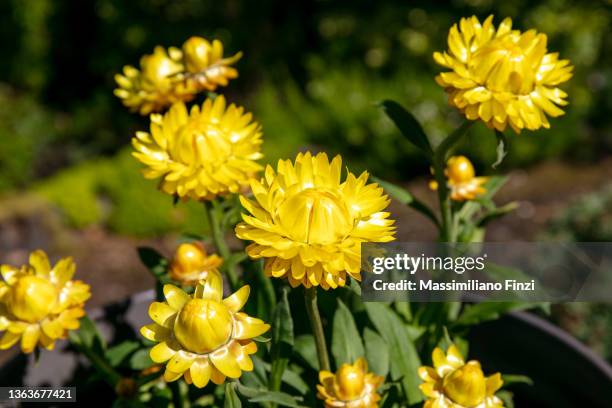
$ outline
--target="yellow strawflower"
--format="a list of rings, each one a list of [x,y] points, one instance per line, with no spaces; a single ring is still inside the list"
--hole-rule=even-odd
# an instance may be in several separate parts
[[[200,37],[191,37],[182,45],[182,49],[171,47],[166,49],[160,46],[155,48],[153,54],[142,56],[139,69],[129,65],[124,67],[123,74],[118,74],[114,77],[118,87],[114,92],[116,96],[120,98],[125,106],[144,115],[154,112],[158,112],[177,102],[186,102],[192,100],[197,93],[204,91],[214,91],[219,86],[226,86],[230,80],[238,76],[237,70],[230,66],[242,57],[240,52],[231,57],[223,58],[223,44],[217,40],[209,41]]]
[[[207,279],[209,271],[213,270],[218,272],[218,267],[224,262],[217,254],[207,255],[205,248],[200,243],[183,243],[177,249],[169,269],[169,274],[172,279],[184,285],[193,286],[201,280]]]
[[[473,360],[466,363],[455,345],[451,345],[446,354],[439,348],[435,349],[432,356],[434,367],[423,366],[418,369],[419,377],[424,381],[419,387],[428,399],[424,404],[424,408],[503,408],[503,402],[495,394],[502,386],[503,382],[499,373],[486,377],[485,376],[478,361]]]
[[[364,358],[360,358],[352,365],[343,363],[335,374],[324,370],[319,372],[319,378],[320,384],[316,386],[318,391],[317,397],[324,401],[325,408],[373,408],[378,407],[378,402],[381,398],[377,391],[378,387],[383,383],[384,377],[368,372],[368,368],[367,363]]]
[[[299,154],[294,162],[279,160],[276,171],[268,165],[262,181],[252,180],[251,185],[255,200],[240,197],[241,203],[250,215],[243,214],[243,222],[236,227],[236,234],[240,239],[255,241],[245,249],[251,258],[265,258],[265,271],[270,277],[287,277],[291,286],[320,286],[327,289],[345,285],[348,275],[360,281],[361,242],[387,242],[394,239],[394,221],[389,219],[390,213],[383,211],[390,201],[377,184],[367,184],[368,173],[364,172],[358,178],[348,171],[345,182],[341,182],[341,156],[336,156],[330,163],[326,154],[322,152],[314,156],[309,153]]]
[[[455,201],[460,201],[473,200],[486,192],[486,190],[483,186],[487,181],[489,177],[476,177],[474,168],[470,160],[463,156],[452,156],[447,162],[447,166],[445,170],[445,175],[447,178],[447,186],[450,192],[450,198]],[[438,187],[437,181],[431,181],[429,186],[435,191]]]
[[[252,120],[252,115],[233,104],[227,106],[224,96],[218,96],[214,100],[208,99],[200,106],[192,106],[190,113],[183,103],[174,104],[165,115],[155,114],[151,115],[150,133],[138,131],[132,141],[135,151],[132,155],[147,166],[143,172],[145,177],[151,179],[161,178],[159,188],[165,193],[183,198],[190,198],[198,200],[210,200],[220,195],[238,192],[249,184],[249,180],[262,168],[256,161],[262,157],[260,150],[262,139],[261,126]]]
[[[47,255],[40,249],[30,254],[29,264],[18,267],[7,265],[1,265],[0,270],[3,279],[0,283],[0,332],[5,332],[0,341],[0,349],[8,349],[21,339],[21,348],[24,353],[31,353],[39,345],[47,349],[53,349],[56,340],[66,338],[68,330],[77,330],[80,326],[79,319],[85,315],[83,308],[84,303],[90,296],[89,286],[83,282],[71,280],[76,268],[72,258],[63,258],[51,268]]]
[[[226,86],[229,80],[238,77],[238,71],[231,66],[241,58],[242,54],[241,52],[227,58],[223,58],[223,44],[218,40],[213,40],[212,43],[205,39],[200,37],[191,37],[182,46],[186,71],[185,76],[188,86],[193,87],[199,90],[213,91],[219,86]]]
[[[185,68],[182,59],[182,53],[179,49],[172,47],[167,50],[159,46],[154,49],[153,54],[143,56],[140,61],[140,69],[128,65],[123,68],[123,74],[115,74],[115,80],[119,87],[114,90],[114,94],[121,99],[124,105],[132,110],[144,115],[162,110],[173,103],[192,100],[197,92],[196,88],[187,84],[182,77]]]
[[[448,51],[443,53],[438,52],[434,53],[434,58],[437,63],[451,70],[437,75],[436,80],[449,93],[449,104],[459,109],[470,120],[480,119],[490,127],[503,132],[509,124],[518,134],[523,129],[533,130],[551,127],[546,116],[557,117],[565,113],[559,106],[565,106],[567,94],[557,86],[571,78],[573,69],[568,59],[559,59],[558,53],[549,53],[547,49],[547,36],[532,29],[525,32],[512,29],[512,22],[510,18],[506,18],[497,29],[493,26],[493,16],[489,16],[482,25],[476,17],[462,18],[459,24],[452,25],[448,37]]]
[[[158,343],[150,350],[150,358],[157,363],[167,362],[163,378],[169,382],[174,381],[183,376],[188,383],[192,383],[199,388],[206,386],[211,381],[216,384],[224,383],[226,377],[239,378],[243,371],[253,371],[253,362],[249,356],[257,351],[257,345],[252,339],[269,330],[269,325],[240,311],[248,299],[250,289],[248,285],[243,287],[227,298],[223,299],[223,282],[220,274],[215,271],[209,271],[207,279],[198,284],[193,295],[189,295],[179,288],[168,284],[163,287],[165,302],[153,302],[149,309],[149,314],[154,323],[141,328],[140,332],[145,338]]]

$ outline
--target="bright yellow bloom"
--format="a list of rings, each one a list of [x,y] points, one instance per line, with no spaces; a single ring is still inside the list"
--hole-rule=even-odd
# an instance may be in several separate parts
[[[169,382],[174,381],[183,376],[188,383],[192,383],[200,388],[206,386],[210,380],[217,385],[223,383],[226,377],[239,378],[243,371],[253,371],[253,362],[249,356],[257,351],[256,343],[252,339],[268,331],[270,326],[259,319],[251,317],[240,311],[248,299],[250,289],[248,285],[244,286],[232,295],[223,300],[223,282],[220,274],[215,271],[210,271],[206,280],[197,285],[194,294],[190,296],[178,287],[168,284],[163,287],[165,302],[153,302],[149,309],[149,314],[154,323],[141,328],[140,332],[145,338],[158,343],[150,351],[151,359],[157,363],[167,362],[163,378]]]
[[[488,127],[503,131],[509,124],[518,134],[523,129],[533,130],[551,127],[546,116],[557,117],[565,113],[557,106],[565,106],[567,94],[556,86],[571,78],[573,69],[568,59],[559,59],[558,53],[547,53],[547,36],[532,29],[522,33],[518,30],[512,30],[512,22],[510,18],[506,18],[497,29],[493,26],[493,16],[489,16],[482,25],[476,17],[462,18],[459,25],[455,24],[450,30],[448,37],[448,51],[443,53],[434,52],[434,58],[437,63],[451,70],[437,75],[436,80],[449,94],[449,104],[459,109],[470,120],[481,119]]]
[[[49,350],[54,348],[55,340],[66,338],[68,330],[79,329],[79,319],[85,315],[83,304],[90,296],[89,286],[81,281],[71,281],[76,268],[72,258],[61,259],[55,266],[51,267],[47,256],[41,249],[30,254],[29,264],[19,268],[3,264],[0,269],[3,279],[0,283],[0,331],[6,331],[0,340],[0,349],[8,349],[21,339],[21,348],[24,353],[31,353],[39,345]]]
[[[459,201],[473,200],[487,191],[483,186],[488,180],[488,177],[476,177],[474,168],[471,162],[464,156],[452,156],[447,162],[447,166],[445,170],[445,175],[447,178],[447,185],[450,192],[450,196],[452,200]],[[435,191],[438,187],[437,181],[431,181],[429,186]]]
[[[479,362],[474,360],[465,363],[463,357],[455,345],[451,345],[446,354],[439,348],[435,349],[432,356],[434,367],[423,366],[419,368],[418,373],[423,382],[419,387],[428,399],[424,404],[424,408],[503,408],[503,402],[495,394],[502,386],[503,382],[499,373],[486,377],[484,375]]]
[[[301,284],[307,287],[320,285],[325,289],[346,285],[347,274],[360,281],[361,242],[387,242],[394,239],[394,221],[388,219],[390,213],[381,211],[387,207],[390,201],[377,184],[367,184],[368,173],[364,172],[358,178],[349,172],[345,181],[341,183],[341,156],[336,156],[330,163],[325,153],[320,153],[313,157],[309,152],[298,154],[294,164],[289,160],[278,162],[276,171],[268,165],[262,181],[252,180],[251,185],[255,201],[241,196],[241,203],[251,215],[243,214],[243,222],[236,227],[236,234],[240,239],[255,241],[245,249],[251,258],[265,258],[265,271],[270,277],[287,277],[291,286],[295,287]]]
[[[226,86],[229,80],[238,77],[238,71],[230,66],[241,58],[242,54],[241,52],[227,58],[223,58],[223,44],[218,40],[213,40],[212,43],[205,39],[200,37],[192,37],[183,44],[183,51],[186,70],[185,77],[188,86],[193,87],[199,90],[213,91],[219,86]]]
[[[240,52],[231,57],[223,58],[223,44],[216,39],[212,43],[202,37],[192,37],[183,44],[182,49],[171,47],[167,50],[160,46],[155,48],[153,54],[143,56],[140,61],[140,69],[128,65],[124,67],[123,74],[118,74],[114,77],[118,87],[113,93],[123,101],[125,106],[144,115],[160,111],[176,102],[186,102],[192,100],[197,93],[204,91],[214,91],[219,86],[226,86],[229,80],[238,77],[238,71],[231,66],[243,56]]]
[[[208,99],[200,106],[193,106],[189,113],[183,103],[176,103],[165,115],[155,114],[151,115],[150,133],[137,131],[132,143],[136,151],[133,155],[147,167],[143,172],[145,177],[151,179],[161,178],[160,188],[163,192],[183,198],[192,198],[198,200],[210,200],[219,195],[238,192],[248,185],[249,181],[262,167],[255,161],[261,158],[262,131],[259,123],[252,121],[251,113],[245,113],[243,108],[232,104],[227,106],[224,96],[218,96],[214,100]]]
[[[223,263],[223,259],[215,254],[208,256],[204,247],[199,243],[183,243],[177,249],[170,265],[169,273],[171,278],[176,281],[188,286],[193,286],[201,280],[205,280],[211,270],[219,272],[217,268]]]
[[[352,365],[343,363],[335,374],[324,370],[319,372],[319,380],[321,384],[317,386],[318,393],[316,397],[323,400],[326,408],[339,408],[343,407],[350,408],[373,408],[378,407],[378,402],[381,398],[377,391],[378,387],[383,383],[384,377],[368,372],[368,368],[367,363],[364,358],[360,358]]]
[[[182,78],[182,74],[185,68],[182,62],[182,53],[179,49],[171,47],[167,52],[165,48],[157,46],[152,54],[143,56],[140,61],[140,69],[128,65],[123,68],[123,75],[119,74],[115,75],[115,80],[119,87],[113,93],[122,100],[123,104],[133,111],[137,111],[142,115],[146,115],[152,112],[158,112],[176,102],[192,100],[197,92],[196,88],[185,83]]]

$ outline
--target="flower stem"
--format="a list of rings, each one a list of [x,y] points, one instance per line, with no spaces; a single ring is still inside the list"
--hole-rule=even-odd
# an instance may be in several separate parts
[[[204,201],[205,213],[210,230],[213,242],[219,254],[223,259],[224,262],[222,266],[226,273],[232,290],[235,290],[237,285],[237,275],[234,263],[231,262],[231,251],[225,240],[225,234],[221,224],[221,215],[217,200],[212,201]]]
[[[78,335],[70,333],[69,338],[72,345],[87,358],[96,371],[98,371],[109,385],[114,388],[122,377],[105,359],[83,343]]]
[[[446,177],[444,173],[448,154],[452,149],[461,139],[466,133],[473,123],[473,121],[466,121],[446,138],[445,138],[435,150],[433,161],[434,173],[438,186],[438,198],[441,212],[440,241],[453,243],[456,239],[454,224],[452,207],[448,189]]]
[[[319,369],[322,370],[330,371],[330,365],[325,337],[317,303],[317,288],[315,287],[305,288],[306,309],[310,321],[315,341],[318,357],[319,365]]]

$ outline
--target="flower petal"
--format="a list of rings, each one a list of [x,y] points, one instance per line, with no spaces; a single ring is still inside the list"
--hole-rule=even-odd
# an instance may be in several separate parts
[[[222,277],[220,273],[216,271],[209,271],[207,278],[203,286],[202,299],[211,300],[218,302],[222,302],[223,288],[223,281]]]
[[[23,332],[21,340],[21,348],[24,353],[31,353],[35,348],[37,344],[40,337],[40,329],[38,324],[32,324],[27,327],[27,329]]]
[[[152,341],[159,342],[164,341],[169,338],[171,333],[169,329],[159,325],[157,323],[153,323],[148,325],[141,327],[140,331],[141,335],[147,339]]]
[[[169,306],[168,304],[160,302],[153,302],[149,308],[149,315],[153,321],[160,325],[164,327],[171,328],[176,314],[176,310]]]
[[[195,359],[190,368],[190,375],[194,385],[199,388],[202,388],[206,386],[210,380],[212,369],[207,357],[202,357]]]
[[[256,318],[251,317],[243,313],[236,313],[235,315],[234,338],[241,340],[250,339],[258,336],[268,331],[271,325],[265,323],[261,320]]]
[[[232,353],[230,353],[229,347],[222,347],[209,355],[211,361],[218,370],[224,375],[231,378],[238,378],[241,374],[241,370],[235,357]]]
[[[170,347],[166,341],[162,341],[150,349],[150,356],[153,361],[157,363],[161,363],[165,362],[174,356],[178,351]]]
[[[228,307],[231,312],[235,313],[239,312],[247,301],[250,293],[250,285],[245,285],[237,291],[230,296],[223,300],[223,304]]]
[[[186,302],[190,300],[189,295],[179,288],[175,286],[170,284],[166,284],[163,289],[164,296],[169,306],[177,311],[181,309]]]
[[[21,333],[15,333],[8,331],[4,333],[4,334],[0,340],[0,349],[3,350],[7,349],[11,347],[20,339],[21,335]]]
[[[166,369],[175,373],[183,373],[189,369],[195,358],[195,355],[183,351],[179,351],[168,361]]]

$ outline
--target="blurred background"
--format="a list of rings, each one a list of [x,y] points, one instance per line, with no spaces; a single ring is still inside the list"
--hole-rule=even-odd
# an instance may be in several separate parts
[[[153,281],[139,264],[135,247],[150,244],[169,256],[181,235],[206,233],[200,206],[194,203],[173,205],[170,197],[157,192],[155,183],[144,180],[139,172],[140,165],[130,157],[130,139],[136,130],[148,128],[148,118],[130,114],[113,95],[113,76],[126,64],[137,65],[141,55],[152,52],[154,45],[177,46],[193,35],[222,39],[228,55],[243,50],[244,56],[237,66],[241,76],[222,91],[233,101],[246,107],[264,127],[266,162],[294,156],[298,150],[310,149],[342,154],[353,171],[364,170],[406,186],[424,201],[432,202],[434,197],[427,187],[429,167],[375,104],[384,99],[395,99],[413,111],[435,143],[462,120],[446,103],[446,96],[433,79],[440,70],[432,60],[433,51],[446,49],[446,35],[450,26],[464,16],[494,14],[496,24],[509,15],[519,29],[535,28],[549,35],[549,48],[575,64],[575,76],[565,87],[571,100],[565,116],[552,121],[552,130],[509,135],[510,153],[500,168],[492,170],[496,142],[490,130],[478,123],[460,150],[472,158],[481,174],[500,172],[511,174],[509,185],[500,192],[499,201],[519,200],[519,210],[492,225],[488,239],[498,241],[551,239],[585,241],[612,241],[612,122],[608,119],[612,113],[612,2],[559,0],[498,2],[487,0],[422,1],[306,0],[297,1],[97,0],[68,1],[48,0],[1,0],[0,5],[0,227],[0,263],[23,263],[31,249],[44,248],[54,259],[71,253],[78,260],[78,275],[92,285],[94,293],[90,306],[99,306],[151,287]],[[577,304],[558,307],[551,318],[612,361],[612,312],[605,306]],[[400,225],[399,239],[433,240],[434,230],[413,211],[395,204],[392,209]]]

